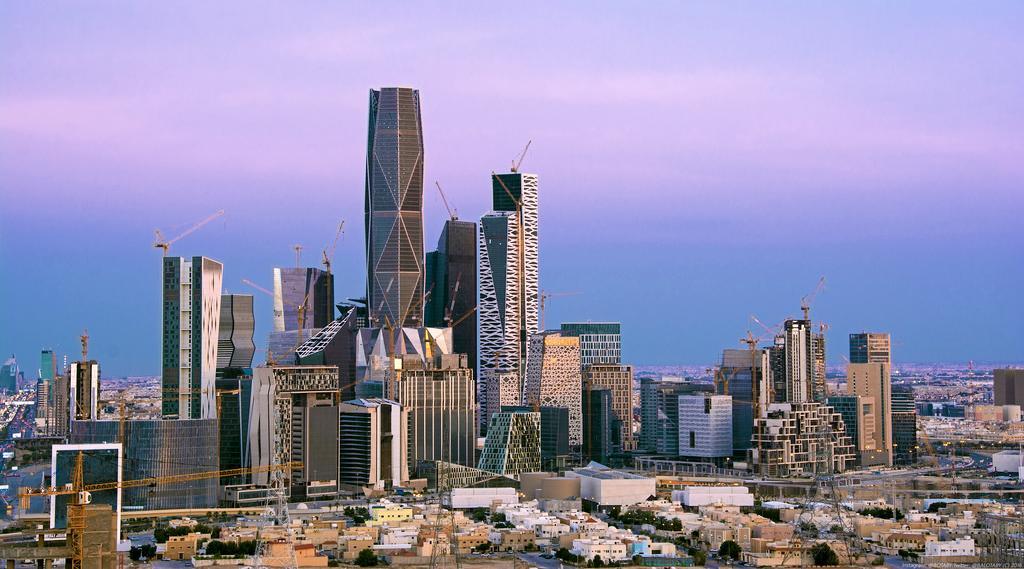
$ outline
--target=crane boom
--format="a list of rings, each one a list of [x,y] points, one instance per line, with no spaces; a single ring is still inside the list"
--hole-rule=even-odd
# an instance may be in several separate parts
[[[527,144],[516,160],[514,160],[510,171],[514,173],[518,172],[522,162],[529,148],[532,143],[532,138]]]
[[[335,236],[332,243],[329,248],[329,253],[327,249],[322,250],[322,263],[328,273],[330,273],[335,252],[339,241],[344,232],[345,219],[342,219],[339,225]]]
[[[547,304],[549,299],[553,298],[583,294],[579,291],[563,292],[552,292],[542,291],[540,294],[540,310],[541,328],[542,330],[546,329],[545,322]]]
[[[825,283],[825,277],[822,275],[813,291],[801,298],[801,309],[803,313],[804,320],[809,320],[809,315],[810,309],[817,295],[824,289]]]
[[[248,279],[242,279],[243,283],[259,291],[272,297],[275,296],[273,292],[263,287]]]
[[[438,190],[443,201],[444,206],[448,212],[450,220],[454,221],[458,219],[457,210],[453,210],[450,206],[445,193],[437,180],[435,184]]]
[[[162,249],[163,255],[167,255],[170,245],[189,235],[219,217],[225,214],[225,210],[221,209],[204,219],[194,224],[180,234],[173,238],[169,239],[165,238],[159,229],[155,230],[156,241],[153,247]]]

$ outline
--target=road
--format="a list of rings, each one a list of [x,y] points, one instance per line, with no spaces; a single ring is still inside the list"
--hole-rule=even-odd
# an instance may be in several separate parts
[[[557,559],[545,559],[541,557],[541,553],[521,553],[516,556],[531,567],[536,567],[539,569],[560,569],[562,566],[561,562]]]

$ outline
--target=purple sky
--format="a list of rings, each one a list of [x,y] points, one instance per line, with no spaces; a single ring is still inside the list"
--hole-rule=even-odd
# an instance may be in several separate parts
[[[343,217],[349,228],[335,260],[339,297],[362,293],[362,209],[368,89],[399,84],[421,89],[426,150],[427,249],[432,249],[445,214],[432,182],[439,179],[463,218],[476,218],[489,206],[489,172],[507,168],[529,138],[534,141],[523,168],[541,175],[541,288],[583,294],[552,300],[547,324],[573,319],[622,320],[625,358],[636,364],[710,363],[747,332],[751,312],[771,323],[798,312],[799,300],[823,274],[829,279],[812,315],[831,323],[829,361],[840,361],[849,331],[891,330],[897,361],[1024,361],[1024,231],[1021,227],[1024,195],[1024,3],[675,3],[508,3],[485,9],[463,3],[416,8],[336,3],[187,2],[159,3],[3,2],[0,11],[0,356],[14,351],[33,374],[41,347],[75,354],[80,329],[87,326],[106,374],[156,374],[160,367],[160,266],[151,231],[171,232],[222,207],[228,215],[175,245],[172,254],[206,254],[224,262],[229,291],[252,292],[240,280],[246,276],[269,287],[271,266],[293,264],[292,243],[305,243],[311,263]],[[256,293],[259,347],[270,326],[270,300]]]

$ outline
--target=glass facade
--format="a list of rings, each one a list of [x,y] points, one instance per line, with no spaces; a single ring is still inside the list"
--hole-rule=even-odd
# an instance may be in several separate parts
[[[911,465],[917,462],[917,416],[913,388],[908,385],[894,385],[891,390],[892,427],[893,437],[893,457],[895,465]]]
[[[217,419],[196,419],[192,420],[130,420],[125,422],[125,441],[119,441],[120,421],[72,421],[70,439],[73,444],[122,442],[126,447],[123,462],[123,481],[219,470]],[[217,506],[218,478],[210,478],[186,482],[124,489],[122,500],[125,508],[147,509],[207,508]]]
[[[371,321],[375,325],[402,327],[423,325],[424,266],[422,204],[424,151],[421,120],[419,91],[407,88],[384,88],[370,91],[368,148],[367,155],[365,199],[365,233],[367,252],[367,295]]]
[[[448,220],[445,224],[438,242],[437,250],[427,254],[426,273],[426,283],[427,297],[425,311],[425,326],[445,327],[465,316],[471,314],[477,303],[476,224],[468,221]],[[477,345],[476,318],[469,316],[453,327],[454,353],[466,353],[469,367],[475,370]]]
[[[854,333],[849,336],[850,363],[891,363],[891,345],[889,333]]]
[[[221,294],[220,326],[218,344],[217,363],[218,375],[222,375],[222,370],[229,369],[242,369],[251,367],[253,358],[255,353],[254,332],[255,321],[253,307],[253,296],[238,294]]]
[[[299,307],[305,305],[301,328],[308,329],[322,328],[334,319],[334,284],[333,275],[321,269],[320,268],[274,268],[274,331],[291,331],[299,329]]]
[[[581,364],[584,369],[590,364],[621,364],[621,323],[562,323],[561,328],[562,335],[579,337],[581,349]]]
[[[79,453],[83,455],[82,468],[84,485],[119,482],[119,450],[115,448],[90,448],[98,445],[78,445],[82,448],[72,448],[77,445],[55,445],[53,451],[54,459],[51,466],[52,486],[62,487],[72,482],[74,469]],[[72,497],[67,495],[60,495],[51,497],[51,528],[67,528],[67,509]],[[119,493],[117,489],[91,492],[91,503],[109,505],[115,513],[119,511]],[[102,445],[109,447],[113,445]]]
[[[613,451],[611,434],[613,417],[612,410],[612,391],[608,389],[586,389],[583,394],[583,456],[584,462],[593,461],[606,464]]]

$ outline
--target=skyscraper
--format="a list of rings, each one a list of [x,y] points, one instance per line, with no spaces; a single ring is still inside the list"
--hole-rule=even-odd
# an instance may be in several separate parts
[[[813,400],[813,386],[815,378],[815,371],[813,351],[811,326],[809,320],[795,320],[791,319],[785,321],[783,334],[784,338],[785,378],[786,397],[785,401],[793,403],[803,403]]]
[[[609,458],[613,451],[612,442],[612,434],[614,418],[612,411],[612,390],[604,388],[589,388],[583,391],[583,443],[582,454],[584,462],[595,461],[603,464],[608,462]]]
[[[917,462],[917,414],[914,395],[912,386],[907,385],[894,385],[891,389],[893,440],[893,463],[897,465],[911,465]]]
[[[893,440],[892,429],[891,390],[890,363],[852,363],[848,365],[847,378],[847,392],[851,395],[858,395],[871,399],[873,403],[875,424],[874,428],[875,448],[886,455],[886,464],[892,465],[892,446]]]
[[[766,410],[770,401],[770,385],[768,381],[770,370],[769,361],[770,357],[768,349],[760,349],[752,351],[748,349],[723,349],[720,372],[724,378],[728,380],[728,392],[723,381],[719,385],[716,393],[732,395],[733,451],[735,456],[745,458],[751,444],[755,415],[755,407],[761,411]]]
[[[73,362],[70,369],[70,388],[71,420],[98,420],[98,403],[100,391],[100,367],[96,360]]]
[[[850,437],[853,446],[855,463],[859,466],[870,466],[887,464],[887,453],[883,450],[879,450],[876,445],[875,428],[876,423],[874,398],[857,395],[835,395],[828,397],[827,404],[842,416],[847,436]]]
[[[445,224],[438,242],[437,250],[427,254],[426,271],[426,283],[427,297],[425,311],[426,326],[437,327],[453,327],[454,353],[466,353],[470,369],[476,370],[477,332],[476,319],[473,313],[477,300],[477,276],[476,253],[477,226],[474,222],[449,219]]]
[[[561,328],[562,335],[579,337],[581,349],[581,364],[584,368],[592,364],[621,364],[621,324],[617,322],[573,322],[571,323],[562,323]]]
[[[819,333],[812,333],[811,338],[811,347],[813,364],[812,368],[811,397],[811,401],[824,402],[827,397],[827,392],[826,375],[827,371],[826,358],[826,339],[823,331]]]
[[[849,342],[850,355],[849,359],[851,363],[891,363],[891,342],[889,333],[871,333],[863,332],[851,334]]]
[[[340,483],[351,487],[381,489],[387,486],[401,485],[409,479],[406,456],[408,451],[407,439],[408,415],[395,401],[377,398],[350,400],[340,405]]]
[[[538,184],[536,175],[513,172],[492,176],[493,212],[481,217],[479,236],[479,288],[478,317],[479,323],[478,398],[484,406],[487,402],[488,377],[493,371],[517,373],[520,382],[525,381],[528,338],[538,331],[539,304],[538,269],[539,256],[538,239]]]
[[[507,476],[517,476],[526,472],[538,472],[541,468],[541,416],[539,412],[517,411],[503,411],[492,416],[478,466],[479,469]]]
[[[568,409],[569,417],[569,445],[578,449],[582,444],[582,379],[579,360],[579,339],[574,337],[563,337],[559,332],[548,332],[536,333],[530,337],[529,356],[523,393],[524,403],[528,405],[538,404],[542,406],[561,407]]]
[[[17,390],[17,380],[19,373],[16,357],[12,354],[12,356],[6,360],[0,369],[0,390],[4,390],[8,393],[15,393]]]
[[[419,91],[408,88],[384,88],[369,91],[369,126],[365,194],[365,229],[367,253],[367,296],[370,320],[372,326],[414,327],[423,325],[424,269],[422,199],[424,154]]]
[[[224,370],[250,368],[255,353],[254,334],[255,321],[253,307],[253,296],[245,294],[222,294],[221,299],[219,338],[218,342],[217,365],[218,375],[222,375]]]
[[[163,363],[162,377],[163,399],[162,411],[165,418],[216,418],[215,386],[218,352],[223,264],[209,258],[196,256],[191,258],[177,257],[163,257]]]
[[[613,442],[617,451],[630,451],[635,450],[636,446],[633,434],[633,370],[631,366],[614,363],[592,363],[584,366],[584,385],[586,389],[601,388],[610,389],[612,398],[612,412],[618,432],[612,434]]]
[[[273,268],[274,316],[274,332],[299,330],[300,326],[300,306],[304,307],[301,314],[301,329],[316,329],[323,328],[334,319],[334,282],[332,274],[318,268],[277,268]]]
[[[55,379],[57,372],[57,363],[54,351],[51,349],[41,350],[40,364],[39,379],[51,380]]]

